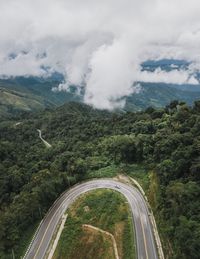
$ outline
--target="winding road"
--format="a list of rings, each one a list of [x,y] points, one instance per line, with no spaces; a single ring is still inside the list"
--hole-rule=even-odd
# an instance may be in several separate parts
[[[157,259],[158,257],[155,240],[153,234],[153,232],[149,217],[148,209],[145,201],[141,193],[135,188],[129,185],[110,179],[100,179],[98,180],[92,180],[77,185],[62,194],[59,199],[57,199],[43,220],[24,258],[27,259],[40,259],[44,258],[49,246],[50,242],[58,224],[62,216],[71,203],[72,204],[77,197],[82,194],[91,190],[102,188],[107,188],[115,190],[123,194],[127,200],[130,206],[132,212],[133,218],[134,229],[136,238],[136,243],[137,255],[138,259]]]
[[[40,129],[37,129],[38,133],[39,133],[39,137],[48,149],[49,148],[51,147],[51,143],[50,145],[44,138],[43,140],[42,134]]]

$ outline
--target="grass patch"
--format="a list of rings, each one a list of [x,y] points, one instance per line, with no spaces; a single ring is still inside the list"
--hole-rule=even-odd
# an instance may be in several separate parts
[[[63,231],[54,255],[53,259],[65,259],[63,258],[73,259],[77,258],[84,259],[84,258],[91,259],[110,259],[115,258],[114,255],[112,243],[110,239],[101,233],[91,231],[83,229],[83,224],[88,224],[97,227],[114,235],[117,245],[118,251],[120,258],[127,259],[135,258],[135,250],[133,245],[134,237],[129,206],[125,203],[125,199],[122,195],[115,191],[105,189],[101,189],[87,193],[80,197],[67,211],[68,217]]]
[[[155,172],[152,171],[149,175],[150,181],[149,189],[147,194],[148,198],[149,201],[154,212],[155,211],[157,210],[158,203],[159,204],[158,200],[159,192],[159,187],[158,178]]]
[[[162,213],[159,207],[161,197],[160,190],[160,186],[158,177],[156,173],[152,171],[150,174],[150,183],[149,190],[147,194],[149,202],[154,213],[154,214],[158,229],[162,244],[163,251],[166,256],[166,258],[171,258],[173,253],[172,249],[171,240],[169,240],[169,238],[166,233],[169,231],[170,226],[167,225],[163,218]]]
[[[136,180],[137,180],[144,190],[146,192],[148,191],[150,182],[149,172],[145,167],[143,164],[130,164],[128,165],[121,165],[121,172],[128,175]]]
[[[119,167],[113,164],[113,165],[108,166],[106,167],[100,168],[100,169],[87,172],[85,176],[85,179],[98,178],[102,178],[104,177],[111,178],[115,176],[120,172]]]

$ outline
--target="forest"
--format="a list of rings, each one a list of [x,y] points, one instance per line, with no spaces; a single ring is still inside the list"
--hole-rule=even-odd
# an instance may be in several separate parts
[[[200,252],[200,126],[200,101],[196,101],[192,107],[183,102],[173,101],[164,108],[156,109],[150,107],[140,112],[111,112],[104,110],[98,110],[84,104],[76,103],[68,103],[56,109],[47,109],[43,112],[19,114],[15,117],[0,121],[0,258],[5,259],[10,258],[15,250],[16,257],[20,259],[20,239],[30,226],[40,221],[54,201],[61,193],[72,185],[87,178],[89,173],[114,165],[118,167],[122,166],[127,167],[133,164],[142,164],[150,171],[154,172],[158,180],[159,186],[156,194],[157,202],[153,208],[163,242],[170,242],[165,247],[166,258],[198,259]],[[47,149],[39,138],[37,129],[41,129],[43,136],[53,147]]]

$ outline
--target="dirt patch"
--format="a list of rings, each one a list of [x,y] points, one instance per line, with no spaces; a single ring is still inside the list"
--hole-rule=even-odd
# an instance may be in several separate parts
[[[123,174],[120,174],[115,177],[113,179],[127,184],[131,184],[129,177],[127,177],[127,176]]]
[[[89,206],[85,206],[84,209],[85,212],[89,212],[90,210]]]
[[[70,259],[78,259],[76,258],[83,259],[111,259],[115,259],[112,242],[109,237],[105,236],[102,234],[94,230],[90,229],[83,228],[83,234],[80,240],[79,244],[79,248],[74,250],[71,254]]]
[[[122,222],[119,222],[115,224],[114,235],[117,245],[119,257],[120,259],[123,258],[123,241],[124,225],[126,223]]]

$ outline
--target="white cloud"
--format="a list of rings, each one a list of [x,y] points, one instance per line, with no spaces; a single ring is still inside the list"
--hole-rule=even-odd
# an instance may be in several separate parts
[[[111,109],[114,103],[118,101],[120,97],[131,94],[134,89],[131,88],[134,76],[134,65],[129,57],[129,51],[123,41],[116,41],[109,45],[104,45],[99,48],[96,52],[94,52],[89,65],[90,71],[86,80],[86,91],[85,100],[86,102],[94,105],[99,108],[104,108]]]
[[[8,0],[0,0],[0,76],[36,75],[43,76],[44,72],[42,66],[51,67],[51,71],[57,71],[65,74],[66,82],[61,88],[67,88],[69,84],[86,85],[85,101],[99,108],[111,108],[118,104],[118,99],[135,91],[135,87],[131,88],[135,81],[175,83],[197,83],[196,79],[190,76],[193,71],[200,68],[200,20],[199,16],[200,0],[150,0],[84,0]],[[160,59],[167,58],[186,59],[193,62],[188,71],[179,71],[175,70],[168,73],[157,69],[154,73],[140,71],[140,63],[149,59]],[[13,52],[18,56],[14,59],[8,58]]]
[[[175,70],[173,70],[168,72],[164,71],[159,68],[154,71],[155,72],[143,71],[138,71],[137,77],[138,81],[156,83],[161,83],[161,82],[169,84],[194,84],[194,85],[198,84],[198,82],[194,77],[193,75],[190,75],[189,71],[185,70],[179,70],[181,71]]]

